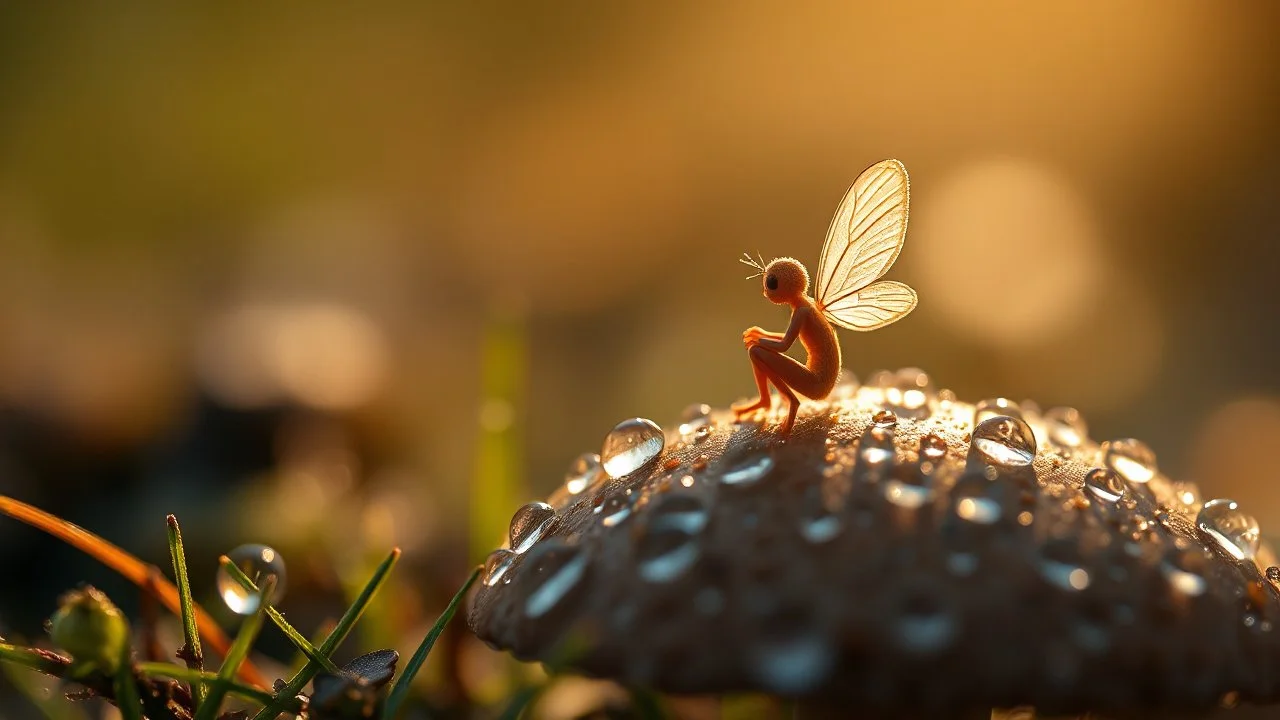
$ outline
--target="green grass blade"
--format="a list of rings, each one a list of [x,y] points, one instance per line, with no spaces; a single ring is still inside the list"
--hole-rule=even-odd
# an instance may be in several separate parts
[[[67,662],[52,658],[43,651],[18,646],[6,643],[0,643],[0,661],[20,665],[45,674],[60,677],[64,675]]]
[[[166,517],[169,547],[175,575],[175,582],[178,589],[185,644],[178,654],[186,663],[188,668],[198,671],[203,671],[203,656],[199,633],[196,621],[181,533],[176,517],[171,514]],[[207,696],[207,688],[202,684],[195,684],[191,688],[194,706],[196,711]]]
[[[218,675],[214,673],[196,670],[165,662],[143,662],[137,664],[137,668],[143,675],[169,678],[189,683],[193,688],[197,686],[207,687],[217,681]],[[271,693],[232,680],[226,685],[228,694],[241,697],[265,706],[274,699]],[[296,705],[289,712],[300,710],[300,706]]]
[[[456,612],[463,599],[480,574],[481,568],[477,567],[453,597],[444,611],[430,630],[406,666],[400,677],[395,681],[390,690],[383,711],[383,720],[391,720],[404,700],[414,678],[423,665],[435,643]]]
[[[328,658],[351,631],[373,597],[381,587],[400,556],[401,551],[396,547],[379,566],[361,592],[339,621],[337,625],[317,650],[323,657]],[[285,687],[278,691],[272,703],[262,709],[254,716],[254,720],[269,720],[284,711],[287,704],[291,703],[304,686],[323,668],[319,663],[309,660],[305,666],[286,683]]]
[[[325,656],[304,636],[292,626],[274,606],[266,605],[265,610],[268,617],[309,660],[318,664],[327,672],[335,673],[339,670],[330,659]],[[235,563],[225,556],[220,558],[220,566],[226,572],[239,584],[248,591],[255,593],[259,592],[259,588]]]
[[[127,643],[122,650],[120,661],[113,680],[113,685],[116,705],[120,712],[122,720],[142,720],[142,708],[132,661],[132,649]]]
[[[526,501],[527,494],[521,469],[523,465],[522,429],[518,420],[527,397],[528,354],[527,321],[518,309],[508,308],[493,313],[483,329],[480,369],[481,398],[485,404],[508,409],[516,421],[479,426],[475,440],[475,470],[469,489],[469,558],[483,558],[508,531],[511,509]]]
[[[273,577],[267,577],[259,593],[259,610],[246,618],[237,634],[211,687],[205,702],[199,709],[195,716],[195,720],[213,720],[217,715],[223,699],[229,688],[230,681],[235,675],[240,665],[247,657],[254,641],[263,624],[265,615],[264,610],[277,580]]]

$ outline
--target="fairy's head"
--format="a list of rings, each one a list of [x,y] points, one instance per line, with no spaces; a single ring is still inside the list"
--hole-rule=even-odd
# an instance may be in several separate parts
[[[774,259],[766,265],[761,258],[754,259],[744,253],[743,263],[759,271],[747,278],[762,277],[764,296],[773,302],[779,304],[792,303],[807,292],[809,280],[806,268],[797,260],[786,257]]]

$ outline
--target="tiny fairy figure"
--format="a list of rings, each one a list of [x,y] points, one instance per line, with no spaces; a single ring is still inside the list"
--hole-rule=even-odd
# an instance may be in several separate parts
[[[772,406],[768,386],[771,382],[788,402],[788,415],[779,432],[784,436],[790,434],[800,405],[795,393],[817,400],[826,397],[836,385],[841,366],[840,344],[833,324],[856,331],[872,331],[901,319],[918,305],[915,290],[896,281],[878,281],[896,261],[905,240],[909,201],[909,180],[903,163],[892,159],[879,162],[862,172],[845,194],[829,228],[818,266],[815,299],[808,295],[810,277],[804,265],[791,257],[777,258],[767,264],[746,254],[740,261],[759,271],[747,278],[763,277],[763,295],[774,303],[792,306],[792,313],[786,333],[773,333],[754,326],[742,333],[760,397],[756,400],[732,406],[738,417]],[[808,356],[804,365],[784,353],[799,339]]]

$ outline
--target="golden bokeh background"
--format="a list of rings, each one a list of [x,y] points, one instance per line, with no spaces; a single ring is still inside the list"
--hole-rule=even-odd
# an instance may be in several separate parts
[[[464,562],[478,479],[492,470],[530,497],[551,491],[577,453],[594,448],[617,420],[638,414],[668,424],[691,402],[727,403],[753,390],[739,335],[750,324],[781,330],[786,313],[766,303],[735,260],[743,250],[816,262],[829,218],[848,183],[872,161],[897,156],[912,172],[912,222],[894,277],[918,288],[921,304],[911,319],[870,335],[842,334],[847,367],[863,378],[878,369],[917,365],[967,400],[997,395],[1079,407],[1097,438],[1136,436],[1149,441],[1169,475],[1201,482],[1206,496],[1231,496],[1263,521],[1264,534],[1280,526],[1280,472],[1269,450],[1280,445],[1280,248],[1280,59],[1274,45],[1280,5],[1175,1],[1043,3],[984,3],[506,3],[351,5],[7,6],[0,17],[0,490],[61,512],[141,553],[164,558],[158,516],[175,510],[215,551],[246,539],[278,544],[289,558],[401,543],[423,571]],[[31,574],[32,533],[0,522],[5,567]],[[54,590],[40,584],[28,602],[47,606]],[[410,587],[438,605],[442,587]],[[63,587],[84,572],[51,571]]]

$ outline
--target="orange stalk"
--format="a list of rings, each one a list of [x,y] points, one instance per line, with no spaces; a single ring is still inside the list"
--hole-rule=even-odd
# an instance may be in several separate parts
[[[173,614],[180,615],[181,609],[178,589],[164,577],[155,566],[145,563],[117,546],[76,525],[30,505],[0,494],[0,512],[48,533],[87,554],[120,574],[144,591],[149,592]],[[195,617],[200,637],[217,653],[225,657],[230,645],[229,639],[213,619],[198,605],[194,605]],[[247,659],[240,667],[239,674],[242,680],[264,689],[270,685],[260,671]]]

